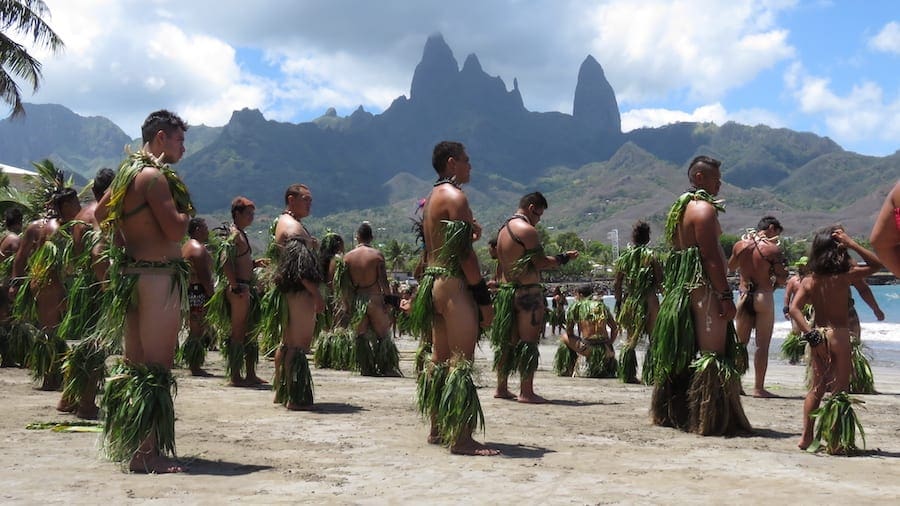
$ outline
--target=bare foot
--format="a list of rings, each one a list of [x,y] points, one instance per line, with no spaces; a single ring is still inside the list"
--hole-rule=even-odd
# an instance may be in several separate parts
[[[255,375],[249,376],[242,381],[245,383],[243,386],[255,386],[268,383],[266,381],[259,377]]]
[[[60,399],[55,409],[60,412],[69,413],[75,412],[78,406],[74,403],[71,403],[65,399]]]
[[[541,404],[549,402],[544,398],[536,394],[526,395],[524,394],[520,394],[517,399],[518,402],[522,403]]]
[[[129,465],[129,470],[133,472],[150,474],[177,473],[186,471],[187,468],[178,464],[175,460],[159,455],[146,457],[136,454],[131,461]]]
[[[314,409],[314,404],[305,404],[301,405],[301,404],[288,403],[285,408],[292,411],[310,411]]]
[[[494,398],[502,399],[515,400],[517,399],[517,396],[509,391],[510,390],[505,390],[501,391],[499,390],[495,393]]]
[[[451,453],[460,455],[477,456],[496,456],[501,454],[500,450],[494,449],[470,439],[469,441],[463,442],[459,442],[450,448]]]
[[[195,369],[191,369],[191,375],[195,377],[210,377],[214,375],[210,373],[201,368],[197,368]]]
[[[248,382],[245,380],[239,377],[235,378],[233,378],[229,381],[228,385],[234,387],[245,387],[250,386]]]
[[[442,444],[443,441],[441,435],[436,435],[430,434],[427,438],[428,445],[429,444],[438,445]]]
[[[764,389],[754,389],[753,393],[753,397],[758,398],[778,398],[779,396],[768,391]]]
[[[812,442],[812,436],[802,435],[800,440],[798,444],[798,448],[802,449],[800,450],[805,450],[809,447]]]

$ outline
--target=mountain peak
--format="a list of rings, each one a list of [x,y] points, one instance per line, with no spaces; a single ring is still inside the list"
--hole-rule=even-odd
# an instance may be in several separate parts
[[[594,129],[608,132],[621,133],[621,119],[614,91],[605,76],[602,66],[589,54],[583,62],[579,70],[574,100],[573,115],[578,122],[590,126]]]
[[[441,34],[433,34],[427,40],[423,52],[422,59],[416,67],[413,77],[410,92],[410,99],[415,101],[424,100],[440,97],[446,90],[450,81],[456,78],[459,71],[458,63],[449,47],[444,40]]]
[[[475,54],[471,52],[467,57],[465,61],[461,72],[465,74],[466,73],[480,74],[484,73],[480,62]]]

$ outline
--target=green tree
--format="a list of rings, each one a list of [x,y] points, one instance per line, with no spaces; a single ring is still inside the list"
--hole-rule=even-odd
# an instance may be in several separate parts
[[[29,54],[24,46],[14,41],[8,34],[24,34],[37,46],[46,47],[55,52],[63,49],[64,43],[43,19],[50,16],[50,12],[43,0],[0,0],[0,98],[12,107],[11,118],[25,113],[21,97],[21,93],[15,78],[21,79],[30,85],[33,91],[37,91],[42,80],[41,63]]]
[[[730,258],[734,245],[741,239],[738,235],[723,233],[720,237],[720,243],[724,250],[726,258]]]
[[[585,249],[584,241],[574,232],[564,232],[556,235],[555,241],[561,252],[562,251],[576,250],[581,251]]]
[[[385,247],[383,252],[387,266],[394,271],[400,270],[404,268],[408,258],[408,245],[399,243],[396,239],[391,239]]]

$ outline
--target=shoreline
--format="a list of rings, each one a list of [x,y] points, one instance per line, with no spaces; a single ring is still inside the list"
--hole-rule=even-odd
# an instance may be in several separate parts
[[[207,364],[214,377],[197,379],[177,368],[176,428],[179,457],[191,468],[185,474],[150,476],[122,473],[118,465],[100,459],[97,449],[98,434],[25,430],[27,423],[77,420],[53,409],[60,393],[35,390],[24,369],[0,369],[0,400],[7,408],[2,419],[0,494],[5,504],[62,503],[183,503],[210,504],[236,500],[251,504],[318,502],[341,504],[508,502],[554,504],[728,502],[747,504],[771,501],[804,503],[849,501],[888,504],[900,495],[900,484],[883,479],[899,468],[900,436],[895,418],[900,406],[900,370],[874,365],[877,394],[856,396],[867,402],[859,412],[871,455],[851,458],[811,454],[795,448],[801,427],[804,367],[787,365],[771,358],[766,387],[785,397],[774,399],[741,398],[746,412],[757,433],[752,436],[731,438],[703,437],[649,424],[650,387],[593,379],[556,377],[551,370],[555,340],[544,340],[535,386],[552,404],[528,405],[492,398],[495,380],[490,370],[489,344],[483,340],[476,354],[479,392],[487,427],[475,437],[503,450],[503,457],[468,457],[451,455],[446,448],[426,444],[427,427],[414,408],[415,381],[411,377],[414,340],[398,339],[405,378],[368,378],[345,372],[311,368],[316,388],[316,411],[292,413],[273,403],[271,390],[226,387],[219,353],[210,353]],[[271,378],[272,361],[260,361],[260,375]],[[753,367],[743,379],[745,390],[752,385]],[[514,376],[509,385],[516,392],[519,383]]]

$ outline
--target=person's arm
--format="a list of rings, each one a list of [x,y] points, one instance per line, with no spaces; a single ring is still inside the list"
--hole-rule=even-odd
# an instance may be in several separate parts
[[[883,264],[896,276],[900,277],[900,224],[895,209],[900,208],[900,182],[898,182],[887,196],[873,226],[870,237],[870,241],[875,252]]]
[[[618,334],[619,327],[616,321],[614,316],[612,314],[608,314],[607,320],[607,324],[610,331],[610,338],[609,343],[612,344],[616,341]],[[599,302],[605,305],[605,302],[601,301]],[[606,308],[608,313],[609,313],[608,308]]]
[[[13,261],[11,274],[13,278],[24,278],[27,263],[29,258],[36,248],[38,236],[37,228],[29,225],[22,234],[22,238],[20,246],[17,250]]]
[[[789,306],[789,311],[791,318],[795,323],[797,327],[802,333],[809,332],[812,328],[810,324],[806,319],[802,311],[803,307],[807,304],[808,295],[806,290],[805,283],[801,282]]]
[[[876,255],[872,252],[855,242],[844,230],[839,228],[832,233],[832,237],[837,241],[853,251],[857,252],[866,264],[863,266],[857,264],[850,268],[850,279],[851,283],[857,280],[862,280],[880,270],[883,266]]]
[[[728,270],[732,272],[737,271],[739,266],[739,259],[740,255],[743,250],[745,245],[743,239],[735,243],[732,249],[732,254],[728,261]]]
[[[783,312],[786,319],[790,319],[789,310],[792,296],[796,289],[796,282],[793,278],[786,283],[784,297]]]
[[[772,269],[775,279],[775,287],[782,287],[786,285],[789,273],[788,272],[785,257],[783,252],[776,244],[770,244],[773,254],[769,258],[772,263]]]
[[[872,310],[878,321],[884,321],[884,315],[869,285],[863,280],[856,280],[851,283],[857,291],[860,297]]]
[[[198,262],[198,268],[196,271],[200,282],[203,287],[205,292],[208,297],[212,296],[214,292],[214,284],[212,275],[213,265],[213,260],[206,248],[201,246],[200,258]]]
[[[615,302],[615,311],[618,315],[621,305],[622,299],[622,284],[624,277],[624,273],[620,271],[616,273],[613,287]]]
[[[108,188],[104,193],[94,211],[95,218],[98,223],[102,223],[107,218],[109,214],[109,210],[108,205],[111,198],[111,193]]]
[[[142,179],[141,184],[134,186],[145,188],[144,194],[148,204],[160,228],[167,239],[174,242],[181,241],[185,236],[190,218],[188,214],[179,212],[176,206],[165,177],[157,168],[147,167],[136,177],[136,182]]]
[[[386,264],[383,256],[379,251],[378,255],[378,259],[376,265],[377,273],[377,282],[381,289],[382,293],[388,295],[392,295],[393,292],[387,279],[386,268]]]

